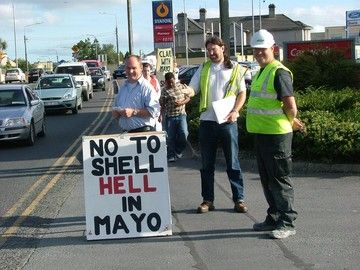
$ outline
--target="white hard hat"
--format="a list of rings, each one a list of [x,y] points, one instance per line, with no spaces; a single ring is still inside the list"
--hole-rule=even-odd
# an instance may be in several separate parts
[[[251,39],[251,47],[254,48],[271,48],[275,43],[275,41],[273,36],[271,33],[264,29],[262,29],[257,32],[255,32]]]

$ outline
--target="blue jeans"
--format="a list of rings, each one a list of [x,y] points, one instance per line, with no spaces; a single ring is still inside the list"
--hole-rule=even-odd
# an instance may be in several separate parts
[[[182,115],[171,117],[166,117],[165,124],[167,135],[168,157],[168,158],[172,157],[176,157],[176,154],[181,154],[185,149],[187,145],[188,130],[186,118],[186,114],[180,114]]]
[[[243,179],[238,156],[238,128],[236,122],[219,124],[213,121],[200,121],[199,134],[199,140],[201,153],[202,167],[200,171],[201,175],[201,184],[202,196],[204,201],[214,201],[214,176],[216,156],[218,144],[220,142],[222,147],[226,163],[227,173],[232,192],[232,198],[234,202],[243,201],[244,199],[244,192]]]

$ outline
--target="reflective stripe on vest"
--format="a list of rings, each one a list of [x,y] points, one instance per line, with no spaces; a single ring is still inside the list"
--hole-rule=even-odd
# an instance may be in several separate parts
[[[264,68],[261,74],[257,73],[254,78],[252,83],[250,97],[249,97],[246,121],[247,130],[251,133],[270,134],[283,134],[291,132],[292,130],[291,124],[282,109],[282,102],[277,99],[277,94],[274,85],[274,80],[277,69],[281,68],[290,72],[288,69],[279,62],[275,60]]]
[[[208,106],[209,100],[209,88],[210,68],[212,63],[210,59],[209,61],[205,62],[201,71],[200,78],[200,97],[199,112],[202,112],[206,110]],[[241,71],[241,66],[238,64],[233,64],[235,65],[232,70],[231,76],[229,81],[225,95],[225,97],[231,96],[235,95],[235,93],[237,89],[236,82],[237,82],[237,78],[239,75]]]

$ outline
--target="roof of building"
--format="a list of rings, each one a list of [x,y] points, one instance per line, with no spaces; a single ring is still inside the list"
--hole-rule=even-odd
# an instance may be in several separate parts
[[[314,28],[300,21],[295,21],[283,14],[275,14],[275,7],[273,4],[269,4],[269,13],[271,13],[270,8],[274,12],[273,15],[261,15],[261,28],[266,29],[272,32],[290,30],[310,30]],[[228,21],[237,23],[239,26],[242,22],[244,31],[247,31],[251,32],[253,28],[253,16],[240,16],[238,17],[230,17]],[[203,24],[200,19],[194,19],[188,18],[189,28],[188,32],[196,32],[200,31],[203,32]],[[214,32],[218,32],[220,19],[218,18],[205,18],[206,28],[209,31],[213,25]],[[259,14],[254,17],[254,28],[259,30],[260,23],[259,18]],[[204,8],[200,9],[200,13],[204,12]]]

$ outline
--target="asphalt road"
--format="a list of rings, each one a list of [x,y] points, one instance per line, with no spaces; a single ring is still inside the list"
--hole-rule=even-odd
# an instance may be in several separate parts
[[[113,96],[99,91],[91,101],[84,103],[84,108],[79,115],[50,115],[48,121],[48,135],[44,138],[39,138],[34,147],[14,146],[0,146],[0,178],[1,182],[0,197],[1,205],[0,234],[0,269],[186,269],[359,269],[360,259],[360,175],[356,173],[331,173],[297,172],[294,176],[296,199],[296,208],[299,213],[296,236],[283,240],[272,240],[264,233],[259,233],[252,230],[253,223],[264,218],[266,207],[254,161],[242,160],[245,179],[246,199],[250,211],[246,214],[237,214],[232,211],[231,193],[221,160],[217,168],[215,189],[217,210],[207,214],[196,214],[195,209],[201,201],[200,193],[199,162],[188,153],[181,159],[169,166],[169,176],[173,230],[173,236],[93,241],[87,241],[84,235],[85,227],[84,193],[81,148],[81,136],[86,135],[116,133],[117,124],[111,120],[110,109]]]

